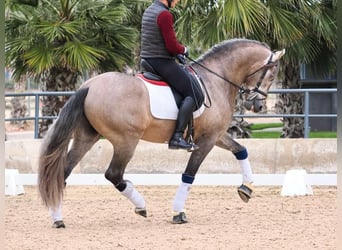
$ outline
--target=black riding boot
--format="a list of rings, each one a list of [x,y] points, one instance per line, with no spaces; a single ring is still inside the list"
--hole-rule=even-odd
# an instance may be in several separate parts
[[[195,107],[195,103],[192,97],[188,96],[183,101],[180,108],[179,109],[178,117],[175,131],[169,142],[169,149],[185,149],[191,151],[195,150],[199,148],[196,144],[190,143],[187,142],[183,137],[184,131],[190,120]]]

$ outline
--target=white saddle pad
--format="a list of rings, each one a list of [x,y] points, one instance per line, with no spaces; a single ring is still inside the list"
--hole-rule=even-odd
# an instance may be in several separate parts
[[[163,119],[177,120],[178,110],[173,94],[170,87],[165,83],[164,85],[156,84],[151,83],[145,80],[140,75],[136,76],[141,79],[144,83],[148,90],[149,94],[150,104],[152,116],[156,118]],[[203,104],[200,108],[193,113],[194,118],[199,117],[203,112],[205,108]]]

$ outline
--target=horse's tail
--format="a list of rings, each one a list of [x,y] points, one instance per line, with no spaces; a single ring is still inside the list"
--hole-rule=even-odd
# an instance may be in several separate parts
[[[74,130],[81,117],[84,116],[84,102],[88,92],[88,88],[82,88],[75,93],[65,104],[60,113],[57,119],[50,128],[43,141],[39,158],[38,179],[38,186],[41,197],[45,205],[51,208],[56,208],[60,203],[63,196],[63,191],[65,186],[64,171],[66,164],[68,146]]]

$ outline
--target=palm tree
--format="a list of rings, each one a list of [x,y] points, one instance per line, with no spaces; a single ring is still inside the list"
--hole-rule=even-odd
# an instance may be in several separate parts
[[[267,42],[274,49],[286,48],[287,52],[284,58],[282,70],[283,74],[282,88],[301,88],[299,67],[301,63],[308,63],[317,61],[329,51],[330,64],[321,65],[336,69],[336,0],[299,0],[277,1],[265,0],[261,1],[247,0],[242,1],[236,0],[227,1],[219,0],[204,1],[184,0],[181,8],[175,11],[178,17],[177,26],[182,41],[191,45],[192,51],[196,52],[197,48],[207,48],[223,40],[236,37],[244,37]],[[303,114],[303,98],[301,94],[292,94],[290,95],[280,95],[279,112],[299,114]],[[284,123],[282,137],[304,137],[303,118],[283,118]]]
[[[301,30],[303,34],[302,38],[291,43],[291,49],[288,50],[289,54],[285,61],[283,69],[284,77],[282,84],[282,88],[301,88],[300,73],[300,64],[318,65],[322,72],[327,72],[332,70],[336,70],[336,46],[337,42],[336,7],[336,1],[326,1],[302,1],[303,3],[290,6],[286,6],[286,10],[296,13],[300,13],[300,17],[297,21],[303,23],[303,29]],[[279,101],[276,106],[279,113],[285,113],[304,114],[304,98],[302,94],[282,94]],[[298,138],[304,136],[304,123],[303,118],[287,118],[283,117],[283,129],[281,137]]]
[[[13,69],[13,76],[17,79],[25,75],[32,77],[43,82],[43,89],[47,91],[66,91],[75,90],[80,76],[90,73],[98,73],[106,71],[120,71],[127,65],[134,64],[134,50],[138,33],[135,27],[130,26],[131,7],[136,5],[138,1],[128,0],[123,1],[117,0],[97,0],[93,1],[61,0],[40,0],[38,6],[18,5],[8,11],[5,22],[6,40],[5,44],[6,52],[6,65]],[[42,116],[56,116],[66,101],[66,97],[56,97],[48,96],[43,98]],[[40,124],[39,136],[42,137],[52,122],[52,119],[45,119]],[[7,7],[12,2],[7,1]]]

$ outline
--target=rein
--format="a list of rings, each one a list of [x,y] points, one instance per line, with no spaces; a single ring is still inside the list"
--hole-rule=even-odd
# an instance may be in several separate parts
[[[222,76],[205,66],[199,63],[193,59],[189,57],[187,57],[189,60],[203,68],[209,72],[213,74],[223,80],[227,82],[237,88],[238,88],[240,93],[243,94],[248,94],[251,92],[256,92],[266,97],[268,95],[259,89],[260,86],[265,76],[268,69],[273,66],[277,64],[273,62],[272,61],[273,53],[272,53],[267,63],[252,73],[248,75],[247,74],[246,80],[250,77],[258,72],[263,69],[265,69],[264,70],[258,81],[256,85],[256,87],[251,90],[247,88],[242,87],[239,85]]]

